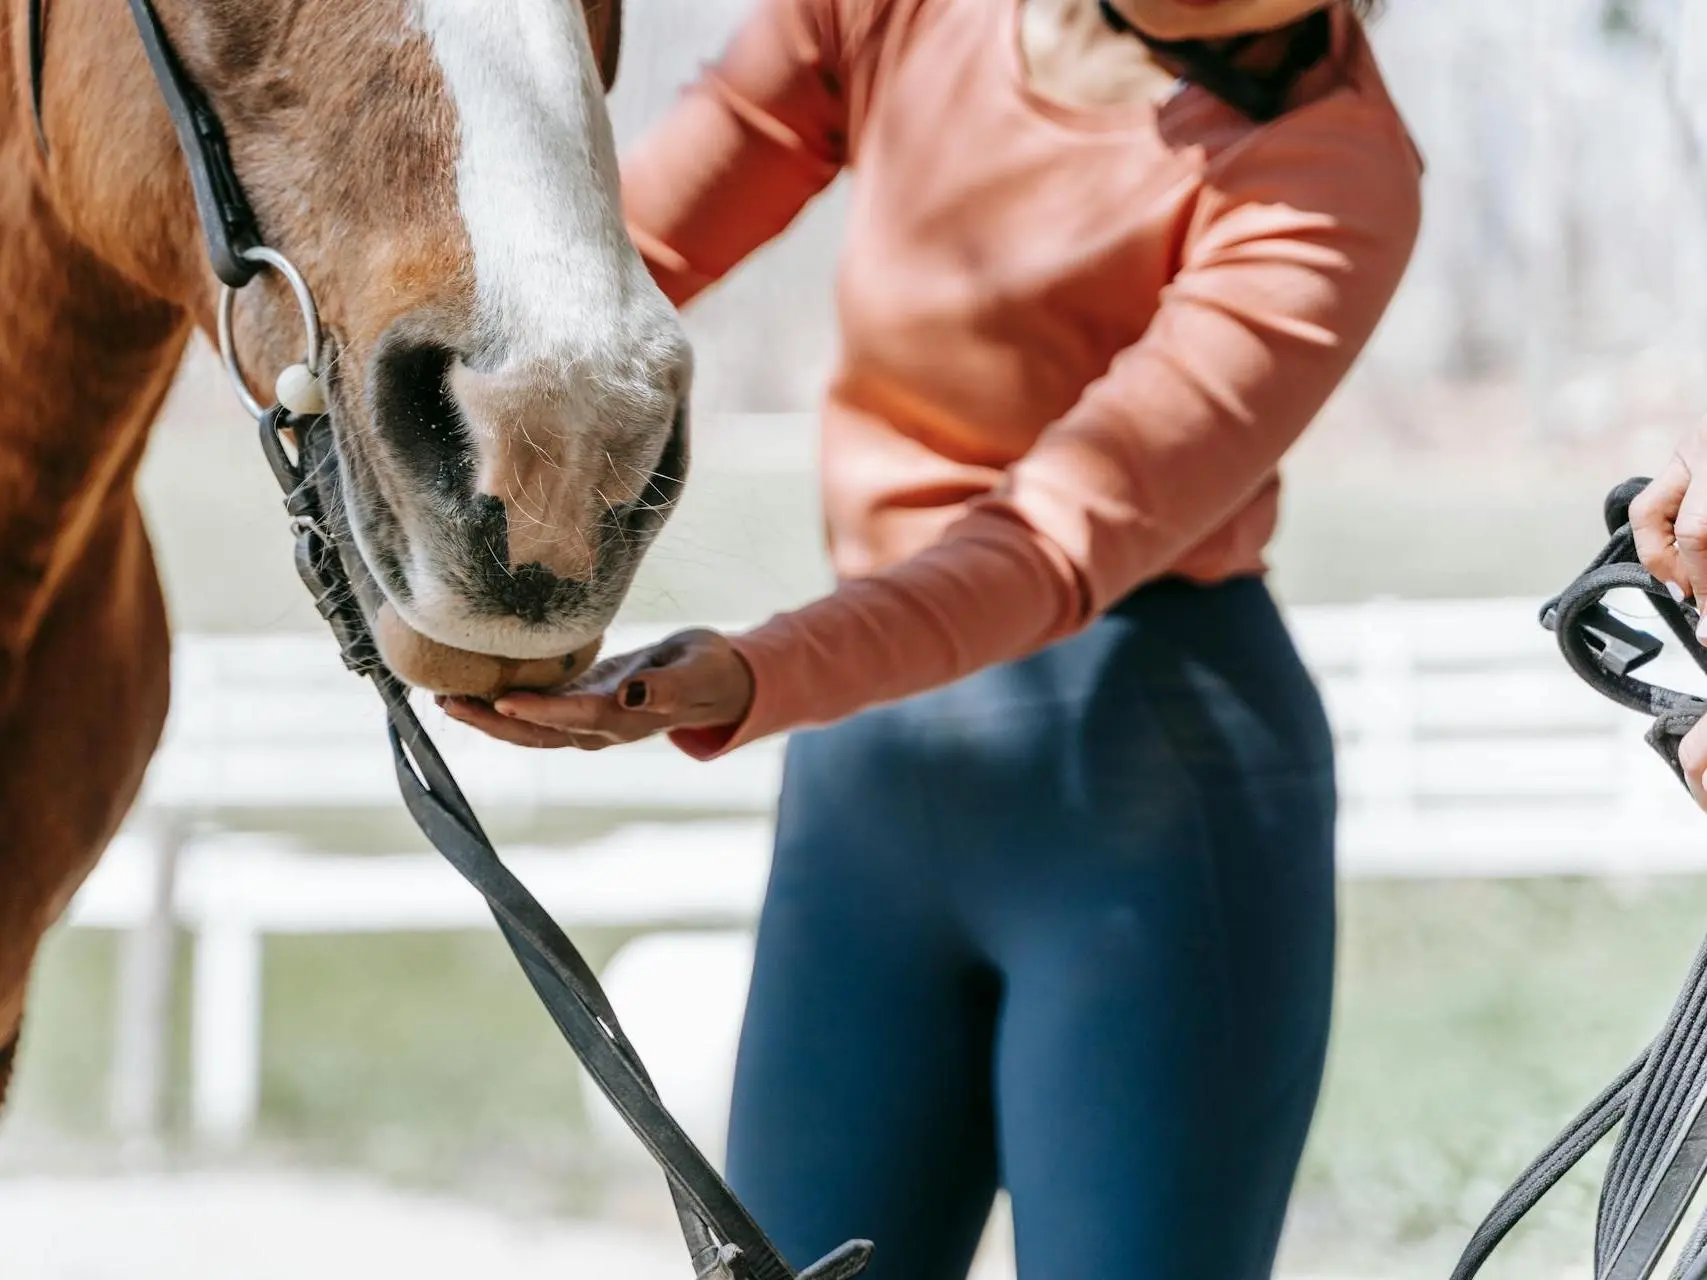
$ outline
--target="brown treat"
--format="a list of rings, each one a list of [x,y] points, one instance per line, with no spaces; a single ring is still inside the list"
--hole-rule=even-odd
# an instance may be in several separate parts
[[[446,646],[420,634],[401,619],[389,603],[381,605],[373,621],[374,636],[386,665],[406,684],[437,694],[491,700],[513,690],[551,688],[576,677],[592,665],[602,644],[602,636],[576,652],[560,657],[530,660],[505,659]]]

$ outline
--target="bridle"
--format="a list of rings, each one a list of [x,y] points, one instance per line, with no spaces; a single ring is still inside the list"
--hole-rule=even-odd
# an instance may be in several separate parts
[[[1596,1231],[1595,1280],[1646,1280],[1660,1263],[1707,1169],[1707,948],[1704,942],[1660,1035],[1528,1167],[1477,1228],[1451,1279],[1473,1278],[1516,1223],[1613,1128],[1622,1126],[1602,1187]],[[1581,576],[1544,607],[1541,621],[1553,633],[1568,664],[1594,689],[1651,720],[1646,740],[1683,780],[1678,743],[1707,711],[1707,700],[1636,679],[1632,674],[1661,654],[1663,641],[1619,620],[1602,601],[1620,588],[1644,592],[1692,661],[1707,672],[1707,652],[1695,635],[1701,616],[1693,605],[1678,602],[1640,564],[1629,519],[1629,505],[1648,483],[1638,477],[1614,489],[1604,505],[1609,541]],[[1678,1280],[1707,1279],[1707,1219],[1705,1215],[1689,1237],[1673,1275]]]
[[[793,1270],[663,1104],[593,971],[559,926],[503,863],[408,701],[408,690],[382,662],[356,597],[376,589],[350,542],[327,531],[338,472],[333,434],[319,380],[323,344],[312,290],[289,260],[266,245],[233,166],[219,117],[182,66],[150,0],[128,2],[186,161],[213,271],[222,284],[218,327],[221,352],[240,398],[256,419],[262,448],[282,492],[296,539],[295,563],[350,670],[371,680],[384,703],[397,780],[404,803],[427,839],[486,900],[501,932],[554,1022],[599,1087],[664,1171],[698,1280],[851,1280],[865,1270],[873,1249],[869,1241],[853,1240],[804,1271]],[[305,323],[305,359],[280,375],[274,404],[260,405],[241,376],[232,341],[231,312],[234,295],[265,268],[278,272],[290,286]],[[41,112],[45,46],[45,0],[26,0],[30,89],[38,142],[48,149]]]

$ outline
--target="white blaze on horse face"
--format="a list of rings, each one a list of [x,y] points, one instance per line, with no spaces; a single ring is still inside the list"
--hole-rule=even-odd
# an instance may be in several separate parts
[[[594,530],[612,509],[637,498],[658,461],[692,373],[689,349],[677,316],[644,267],[622,224],[618,167],[596,59],[577,0],[414,0],[415,18],[434,51],[459,119],[458,200],[473,255],[476,305],[474,353],[452,365],[449,384],[477,455],[476,490],[505,502],[512,565],[539,564],[560,577],[583,581],[594,573]],[[421,619],[435,631],[460,630],[444,618]],[[437,592],[417,590],[417,605]],[[490,645],[490,622],[479,628]]]

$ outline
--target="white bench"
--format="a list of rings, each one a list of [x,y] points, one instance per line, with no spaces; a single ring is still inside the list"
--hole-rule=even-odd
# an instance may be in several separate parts
[[[122,1127],[146,1129],[158,1119],[173,921],[196,936],[192,1000],[192,1116],[204,1138],[235,1141],[252,1125],[258,1101],[262,944],[267,933],[376,932],[490,927],[481,899],[417,839],[405,850],[375,858],[315,850],[302,814],[402,813],[374,692],[340,667],[328,638],[315,635],[179,638],[173,717],[132,824],[73,903],[72,924],[130,931],[112,1108]],[[1291,610],[1290,621],[1325,693],[1341,756],[1341,865],[1345,874],[1395,876],[1632,875],[1707,870],[1707,822],[1641,739],[1642,721],[1593,694],[1568,670],[1528,601],[1379,602]],[[705,1100],[719,1097],[729,1055],[680,1030],[717,1009],[731,1053],[746,933],[762,893],[782,747],[765,742],[704,765],[656,742],[590,755],[512,750],[445,719],[428,705],[422,714],[477,808],[490,817],[577,812],[616,820],[615,830],[567,850],[505,850],[515,868],[566,926],[625,926],[666,936],[639,939],[609,967],[614,997],[665,1090],[696,1112],[701,1140],[716,1142],[719,1121]],[[653,628],[612,635],[613,651],[662,633]]]

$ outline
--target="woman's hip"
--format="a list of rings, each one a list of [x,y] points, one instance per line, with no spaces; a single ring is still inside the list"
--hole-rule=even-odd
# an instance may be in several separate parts
[[[946,771],[982,786],[1021,766],[1043,766],[1042,772],[1077,776],[1109,774],[1134,785],[1151,785],[1170,772],[1319,779],[1333,767],[1333,744],[1321,698],[1267,589],[1258,578],[1241,578],[1209,586],[1166,580],[1139,589],[1079,632],[1027,657],[974,673],[948,686],[870,710],[830,727],[795,734],[788,755],[790,769],[813,773],[816,784],[875,775],[886,788],[907,782],[938,784]]]
[[[898,857],[993,856],[1001,848],[1131,852],[1184,824],[1218,843],[1330,845],[1334,803],[1332,742],[1321,700],[1262,581],[1248,578],[1207,586],[1168,580],[1141,588],[1082,631],[1029,657],[974,674],[945,688],[863,713],[835,726],[798,733],[789,744],[780,817],[781,844],[798,832],[863,847],[863,857],[884,856],[868,846],[880,832]]]

